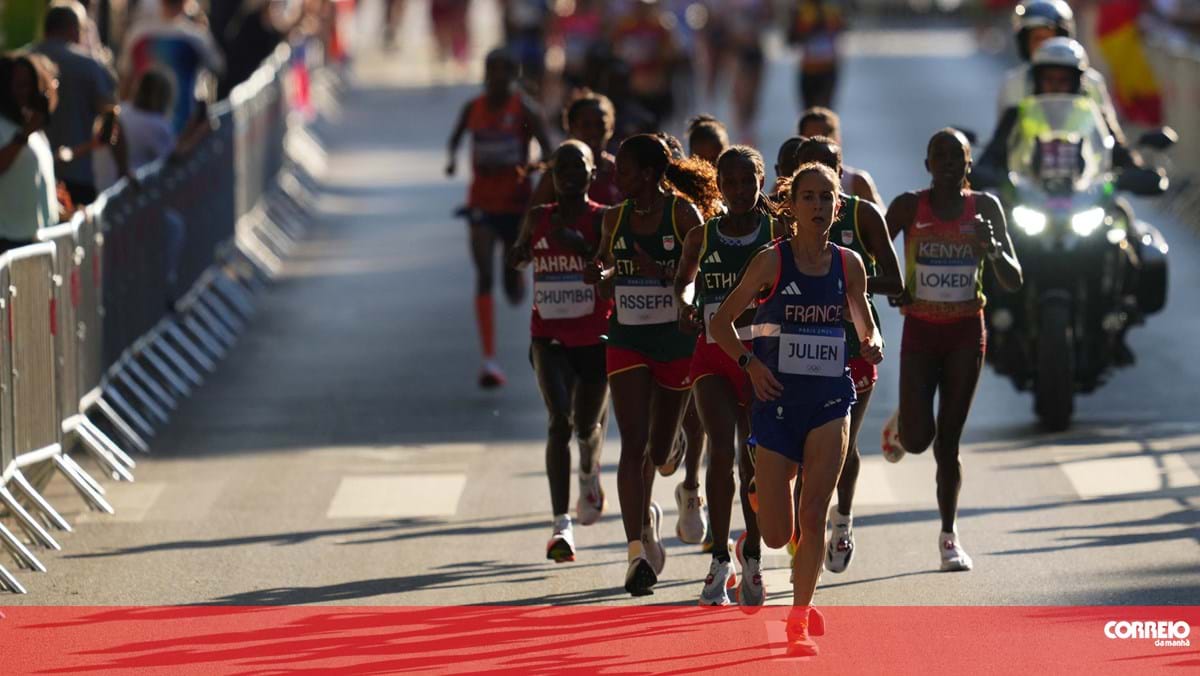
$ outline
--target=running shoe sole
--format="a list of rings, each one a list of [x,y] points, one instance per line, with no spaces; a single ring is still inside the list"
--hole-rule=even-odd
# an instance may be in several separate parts
[[[745,574],[746,566],[746,559],[744,555],[744,545],[747,538],[747,533],[743,532],[739,537],[734,547],[735,555],[739,568],[742,572],[741,581],[743,584],[749,577]],[[743,610],[748,613],[752,613],[756,612],[764,606],[767,598],[765,585],[762,585],[761,603],[750,605],[743,605],[742,600],[742,585],[740,583],[734,591],[734,599]],[[760,564],[760,577],[761,575],[761,562]]]
[[[555,539],[549,545],[547,551],[547,559],[552,560],[556,563],[572,562],[575,561],[575,551],[565,540],[559,539]]]
[[[664,517],[661,507],[656,501],[652,501],[650,507],[652,516],[650,526],[654,536],[653,538],[647,538],[647,546],[651,542],[655,542],[654,546],[657,551],[661,553],[662,561],[656,566],[652,563],[656,575],[660,574],[665,566],[666,553],[661,538],[661,524]]]
[[[624,588],[632,596],[637,597],[649,595],[653,595],[653,587],[658,581],[657,575],[647,560],[643,559],[639,559],[639,564],[631,577],[627,577]]]
[[[687,452],[687,440],[686,435],[682,429],[680,429],[673,447],[671,454],[663,465],[658,466],[657,470],[661,476],[666,477],[672,476],[682,464]]]
[[[495,374],[485,373],[479,377],[479,386],[484,389],[496,389],[505,385],[506,381],[503,377]]]
[[[704,607],[724,607],[733,604],[732,600],[726,603],[720,603],[706,602],[702,595],[698,603],[699,606]],[[728,579],[726,585],[726,590],[733,589],[736,596],[738,577],[735,571]],[[729,598],[727,594],[727,599]]]

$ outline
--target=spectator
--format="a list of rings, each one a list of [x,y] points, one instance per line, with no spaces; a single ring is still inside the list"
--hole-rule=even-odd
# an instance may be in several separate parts
[[[34,242],[39,229],[57,224],[60,211],[58,203],[53,158],[49,142],[43,130],[56,106],[56,97],[53,64],[39,54],[9,54],[0,57],[0,142],[4,143],[0,152],[0,252]]]
[[[57,177],[63,182],[73,202],[77,205],[92,203],[97,195],[90,153],[81,152],[81,146],[89,146],[93,140],[93,128],[98,117],[111,110],[115,104],[116,82],[111,73],[80,46],[83,27],[75,7],[62,4],[50,7],[44,21],[44,39],[32,49],[51,60],[57,66],[59,103],[45,130],[52,148],[58,151]]]
[[[271,55],[299,18],[299,11],[291,12],[292,16],[286,16],[273,0],[214,0],[211,4],[212,12],[210,19],[216,41],[226,58],[226,71],[220,79],[217,94],[218,99],[227,98],[231,89],[249,78],[267,57]]]
[[[127,171],[133,173],[155,161],[168,157],[175,148],[176,138],[169,116],[175,94],[169,76],[159,69],[153,68],[144,73],[138,81],[132,101],[121,102],[117,119],[118,135],[123,141]],[[119,159],[112,152],[105,150],[96,156],[96,184],[102,191],[111,186],[120,178]]]
[[[195,89],[201,73],[206,70],[218,75],[223,69],[223,59],[208,29],[188,17],[185,12],[186,0],[161,0],[162,16],[142,20],[133,26],[123,47],[119,68],[122,80],[122,92],[129,95],[143,73],[156,64],[170,75],[176,95],[171,117],[173,131],[180,132],[188,122],[196,102]]]

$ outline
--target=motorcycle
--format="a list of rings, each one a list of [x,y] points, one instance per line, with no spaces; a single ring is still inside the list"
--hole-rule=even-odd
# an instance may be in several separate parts
[[[989,338],[987,360],[997,373],[1009,377],[1019,391],[1033,391],[1035,412],[1045,430],[1056,431],[1069,427],[1077,394],[1091,392],[1100,387],[1115,368],[1133,363],[1123,340],[1124,332],[1164,308],[1167,288],[1167,243],[1157,228],[1136,219],[1129,204],[1118,192],[1150,196],[1163,194],[1169,185],[1164,172],[1134,167],[1113,169],[1114,141],[1095,103],[1085,96],[1045,95],[1027,98],[1019,108],[1017,123],[1008,139],[1007,178],[1000,192],[1009,212],[1010,234],[1024,273],[1023,289],[1009,295],[992,288],[985,312]],[[1163,151],[1174,141],[1170,129],[1145,135],[1138,144]]]

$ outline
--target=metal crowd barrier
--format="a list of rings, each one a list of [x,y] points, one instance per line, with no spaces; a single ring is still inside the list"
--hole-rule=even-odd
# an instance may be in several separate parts
[[[182,399],[190,395],[234,344],[254,310],[253,298],[304,232],[309,217],[312,179],[308,166],[289,157],[294,137],[313,142],[300,125],[289,124],[291,51],[285,44],[269,57],[255,74],[212,110],[213,128],[184,160],[153,165],[140,172],[136,182],[121,181],[68,223],[40,231],[39,243],[0,254],[0,509],[18,529],[12,531],[0,520],[0,543],[23,569],[46,571],[34,550],[61,548],[52,531],[71,531],[70,523],[41,495],[53,475],[62,474],[91,510],[114,513],[103,486],[72,454],[79,449],[113,480],[132,481],[136,463],[126,449],[148,454],[150,440]],[[0,566],[0,588],[25,593],[19,580]]]

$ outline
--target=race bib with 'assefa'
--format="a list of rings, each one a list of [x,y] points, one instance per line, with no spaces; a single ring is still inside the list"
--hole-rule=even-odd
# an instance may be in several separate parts
[[[956,303],[970,301],[977,296],[977,281],[978,265],[956,260],[948,262],[918,262],[916,278],[916,298],[925,301],[948,303]]]
[[[779,338],[779,371],[784,374],[827,377],[840,377],[844,375],[846,362],[846,347],[845,332],[842,327],[802,327],[795,333],[782,333]]]
[[[673,289],[659,280],[639,278],[625,278],[616,280],[615,289],[617,318],[620,324],[633,326],[669,323],[678,321]]]
[[[582,274],[571,273],[536,275],[534,281],[534,304],[540,316],[548,320],[580,318],[591,314],[595,308],[595,287],[584,283]]]

